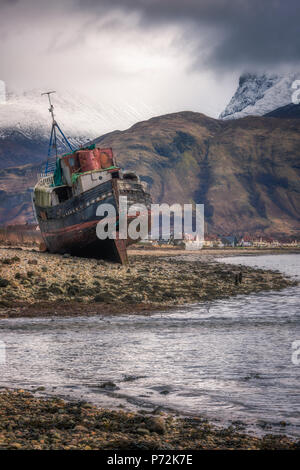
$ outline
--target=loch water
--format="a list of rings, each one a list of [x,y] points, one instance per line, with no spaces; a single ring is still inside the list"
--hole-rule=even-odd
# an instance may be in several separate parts
[[[176,413],[201,416],[221,425],[232,425],[258,434],[271,433],[282,433],[300,437],[300,366],[292,362],[293,342],[300,339],[300,289],[296,286],[276,292],[271,291],[185,306],[166,312],[158,312],[148,316],[134,315],[107,317],[97,317],[14,319],[0,320],[0,339],[6,350],[6,361],[0,361],[0,387],[24,388],[29,390],[44,387],[38,394],[57,395],[73,400],[85,400],[106,407],[146,410],[151,411],[155,409],[170,410]],[[222,259],[223,262],[239,265],[241,270],[244,265],[277,270],[295,278],[300,278],[300,255],[282,255],[242,256]],[[102,387],[105,382],[113,383]]]

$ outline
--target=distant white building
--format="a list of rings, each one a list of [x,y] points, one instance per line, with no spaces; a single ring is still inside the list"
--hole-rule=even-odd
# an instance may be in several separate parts
[[[240,241],[239,245],[243,247],[249,247],[253,246],[253,242],[252,241],[249,237],[245,236],[246,237],[243,237]]]
[[[184,241],[186,250],[197,250],[202,249],[203,245],[203,241],[199,235],[193,236],[195,235],[185,234],[184,237]]]
[[[6,103],[6,89],[5,82],[1,80],[0,81],[0,104],[2,104]]]

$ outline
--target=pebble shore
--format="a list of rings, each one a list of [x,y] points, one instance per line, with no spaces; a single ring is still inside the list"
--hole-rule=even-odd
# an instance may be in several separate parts
[[[217,428],[201,418],[180,418],[165,414],[161,412],[155,415],[101,409],[85,402],[67,402],[58,398],[44,399],[36,398],[30,393],[23,390],[13,391],[5,390],[0,393],[0,449],[69,450],[157,450],[244,449],[260,450],[264,449],[300,449],[300,443],[285,436],[267,435],[261,438],[246,434],[233,427],[223,428]]]

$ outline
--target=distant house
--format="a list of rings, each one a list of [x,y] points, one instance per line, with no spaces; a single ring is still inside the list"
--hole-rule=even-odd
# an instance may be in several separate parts
[[[253,240],[253,246],[261,247],[266,248],[271,246],[273,240],[269,238],[266,238],[260,237]]]
[[[205,235],[205,239],[203,242],[203,247],[208,248],[219,248],[223,247],[223,245],[220,238],[217,235],[213,234],[207,234]]]
[[[247,235],[243,236],[245,237],[242,237],[239,243],[240,246],[243,247],[249,247],[253,246],[253,242],[251,238]]]

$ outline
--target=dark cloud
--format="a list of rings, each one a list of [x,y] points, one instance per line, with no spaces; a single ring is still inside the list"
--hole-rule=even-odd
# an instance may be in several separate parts
[[[46,88],[70,87],[100,98],[107,95],[116,101],[124,97],[159,104],[164,103],[164,111],[183,109],[199,110],[216,115],[220,113],[233,92],[239,74],[243,71],[261,69],[274,71],[285,65],[299,68],[300,56],[299,14],[300,0],[50,0],[0,0],[0,41],[1,79],[7,83],[9,89]]]
[[[33,2],[33,0],[0,0],[0,7],[7,9],[10,5],[18,8],[27,4],[36,20],[51,11],[51,18],[55,15],[68,14],[68,22],[72,22],[72,15],[90,17],[90,27],[102,17],[107,17],[115,11],[121,12],[118,20],[120,28],[128,26],[127,21],[129,15],[136,14],[138,18],[137,28],[141,31],[162,29],[166,26],[175,25],[181,28],[181,35],[177,35],[182,42],[181,48],[188,45],[194,67],[199,68],[205,65],[228,68],[234,67],[241,68],[249,67],[274,66],[285,64],[291,65],[298,64],[300,60],[300,37],[299,32],[300,10],[300,0],[58,0]],[[16,25],[23,19],[16,17]],[[118,23],[114,27],[118,32]]]
[[[124,15],[134,12],[140,14],[140,27],[144,28],[173,23],[182,26],[186,31],[186,36],[198,46],[198,50],[194,49],[195,56],[194,61],[196,65],[203,66],[203,56],[209,64],[217,67],[248,66],[275,66],[285,64],[298,64],[300,60],[300,37],[299,32],[300,10],[300,0],[99,0],[78,0],[76,8],[87,9],[99,13],[116,9],[123,11]]]
[[[19,0],[0,0],[0,7],[9,5],[13,5],[19,2]]]

